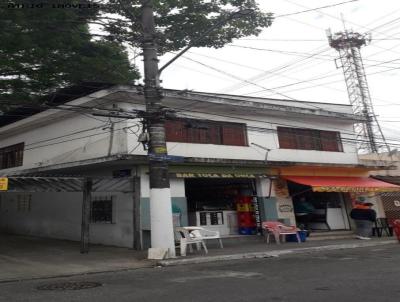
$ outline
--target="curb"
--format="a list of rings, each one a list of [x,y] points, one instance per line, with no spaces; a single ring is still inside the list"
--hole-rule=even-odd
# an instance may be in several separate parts
[[[97,270],[99,271],[93,270],[85,271],[72,273],[58,274],[51,275],[35,276],[22,278],[18,278],[0,279],[0,284],[11,283],[23,282],[28,281],[42,280],[62,278],[68,278],[78,276],[91,275],[109,273],[115,273],[127,271],[131,271],[140,269],[149,268],[155,268],[156,262],[152,261],[147,264],[135,267],[128,267],[105,270]]]
[[[358,248],[385,245],[398,243],[398,240],[384,240],[386,241],[372,242],[367,242],[347,244],[338,244],[304,248],[300,248],[280,250],[260,252],[254,252],[235,254],[225,255],[211,256],[199,257],[183,259],[176,259],[162,260],[157,262],[157,265],[162,266],[173,266],[193,264],[210,263],[208,262],[225,261],[247,259],[267,258],[278,257],[284,255],[297,253],[296,254],[314,253],[321,251],[326,251]]]

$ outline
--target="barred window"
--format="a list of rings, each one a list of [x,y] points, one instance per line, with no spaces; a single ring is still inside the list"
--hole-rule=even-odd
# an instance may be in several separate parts
[[[319,130],[309,129],[278,127],[278,136],[279,144],[280,148],[285,149],[313,150],[339,152],[343,152],[343,148],[341,138],[339,132]]]
[[[20,166],[22,166],[23,162],[24,144],[25,143],[20,143],[18,144],[17,144],[1,148],[0,149],[0,169],[5,169]]]
[[[113,198],[111,197],[101,197],[99,198],[95,198],[91,203],[91,222],[94,223],[108,223],[110,224],[114,222],[113,219]]]
[[[31,211],[32,195],[30,194],[21,194],[17,195],[17,211],[20,212],[29,212]]]

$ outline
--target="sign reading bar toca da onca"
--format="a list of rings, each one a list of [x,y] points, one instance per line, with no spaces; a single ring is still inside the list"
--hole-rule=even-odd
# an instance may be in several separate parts
[[[267,178],[271,176],[264,174],[242,173],[173,173],[172,175],[178,178]]]
[[[8,189],[8,178],[0,178],[0,191],[7,191]]]

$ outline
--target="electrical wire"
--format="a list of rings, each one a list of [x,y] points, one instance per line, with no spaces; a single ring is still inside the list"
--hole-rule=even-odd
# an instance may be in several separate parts
[[[57,142],[28,148],[24,149],[27,151],[45,147],[59,144],[76,140],[84,139],[85,138],[89,138],[104,134],[109,133],[109,131],[105,131],[100,133],[88,135],[61,141],[62,142]],[[363,141],[354,139],[350,139],[342,137],[343,143],[355,144],[362,142],[369,142],[367,141]],[[257,131],[257,129],[260,133],[260,129],[266,130],[270,132],[276,130],[267,128],[249,126],[249,128],[253,130],[251,131]],[[124,127],[119,129],[115,129],[114,132],[122,131],[126,131],[126,127]],[[400,144],[397,144],[392,142],[388,144],[393,147],[398,147]],[[293,127],[293,125],[281,124],[281,125]],[[139,144],[131,151],[132,152],[138,148]],[[304,129],[304,127],[296,127],[294,128],[299,128]],[[276,123],[272,123],[268,122],[268,124],[278,124]],[[223,115],[225,118],[227,115]],[[354,133],[350,133],[353,135],[354,137]],[[217,116],[222,116],[221,114]],[[211,115],[215,115],[217,114],[213,114]],[[314,128],[309,128],[312,129]]]
[[[238,117],[236,116],[232,116],[224,114],[221,114],[211,113],[208,111],[204,111],[189,109],[183,109],[180,107],[166,107],[175,110],[178,112],[182,111],[186,111],[194,113],[199,113],[213,115],[221,117],[228,118],[238,119]],[[245,118],[241,116],[240,119],[246,120],[249,121],[260,122],[264,123],[291,127],[295,128],[310,129],[315,129],[310,127],[302,126],[300,127],[296,125],[290,124],[278,123],[270,122],[266,122],[262,120]],[[339,131],[342,133],[354,136],[357,135],[353,132],[347,132],[340,128],[330,127],[330,129]],[[204,104],[204,100],[193,100],[193,98],[189,98],[191,99],[186,99],[195,102],[203,102]],[[287,117],[284,118],[287,120],[291,120],[297,122],[299,122],[294,120]],[[185,97],[180,96],[183,98]]]
[[[367,140],[362,140],[342,137],[339,141],[349,144],[356,145],[359,143],[369,143],[369,141]],[[268,132],[277,132],[277,130],[275,129],[259,127],[248,126],[246,127],[252,131],[263,133]],[[292,127],[290,128],[303,129],[318,130],[320,129],[305,127]],[[198,118],[199,117],[193,115],[182,113],[182,116],[185,116],[194,118]],[[399,142],[398,144],[394,143],[389,144],[389,145],[394,146],[400,146],[400,141],[396,141]],[[310,138],[310,136],[306,135],[301,135],[299,134],[295,136]],[[379,142],[378,140],[378,144],[382,144],[382,145],[386,142]],[[287,126],[285,124],[277,124],[279,125]],[[219,114],[212,114],[210,115],[215,115],[220,116]],[[272,124],[276,124],[277,123],[270,123]],[[321,130],[324,131],[326,130]]]
[[[229,76],[236,79],[237,80],[243,81],[251,84],[269,91],[273,91],[274,93],[282,96],[289,99],[295,100],[295,99],[291,97],[268,88],[258,84],[254,83],[251,82],[222,70],[211,66],[201,62],[194,59],[192,59],[186,56],[181,56],[184,58],[193,62],[194,62],[218,72]]]
[[[278,18],[284,17],[301,14],[310,12],[319,10],[320,9],[335,7],[341,5],[347,4],[352,2],[356,2],[359,0],[349,0],[351,1],[342,2],[329,5],[313,8],[312,8],[305,10],[291,13],[274,16],[275,19]]]
[[[284,124],[282,125],[290,126],[292,127],[293,125]],[[180,109],[178,108],[169,107],[167,108],[176,109]],[[84,107],[86,109],[88,108],[85,106],[81,106],[79,107]],[[111,100],[116,101],[117,101],[115,98]],[[354,133],[349,133],[352,135],[354,135]],[[204,113],[210,113],[208,112],[201,112]],[[343,132],[342,129],[339,129],[339,130]],[[138,104],[140,103],[135,103]],[[139,104],[142,105],[144,104]],[[192,111],[195,112],[197,111]],[[192,99],[191,101],[193,101]],[[102,109],[104,109],[103,107]],[[123,112],[125,112],[124,110]]]
[[[376,28],[377,28],[377,27],[376,26]],[[254,80],[253,79],[253,81],[254,81]],[[228,87],[228,89],[229,89],[229,88]]]

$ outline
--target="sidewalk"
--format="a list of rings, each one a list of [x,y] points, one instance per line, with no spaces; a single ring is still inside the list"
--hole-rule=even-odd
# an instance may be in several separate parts
[[[81,254],[79,242],[36,237],[0,234],[0,283],[33,279],[47,278],[95,273],[126,270],[147,267],[155,267],[155,262],[146,259],[147,255],[146,251],[139,252],[126,248],[122,248],[98,245],[91,245],[90,250],[88,254]]]
[[[0,238],[0,283],[25,280],[59,277],[107,272],[112,272],[158,266],[156,265],[169,266],[243,259],[277,257],[281,255],[297,253],[313,253],[324,250],[332,250],[356,248],[392,244],[399,244],[393,237],[386,237],[363,241],[352,239],[312,241],[299,244],[289,242],[278,245],[273,243],[267,245],[259,236],[250,240],[246,238],[236,238],[232,240],[224,240],[224,248],[220,249],[216,242],[206,242],[210,252],[205,255],[203,250],[189,253],[187,257],[178,257],[157,262],[146,259],[147,251],[135,251],[131,249],[95,245],[91,245],[89,254],[79,254],[79,242],[25,236],[3,235]]]
[[[370,240],[346,239],[312,241],[301,243],[290,242],[279,244],[272,243],[267,245],[261,238],[252,242],[247,242],[241,245],[240,242],[224,243],[225,247],[221,249],[215,244],[206,243],[209,248],[209,253],[205,255],[204,250],[198,251],[195,248],[193,253],[188,253],[188,256],[158,261],[157,264],[163,266],[169,266],[204,263],[210,262],[258,258],[263,258],[278,257],[281,255],[300,253],[316,253],[320,251],[333,250],[349,249],[376,246],[380,246],[390,244],[398,244],[398,241],[393,237],[384,237],[380,238],[374,238]]]

